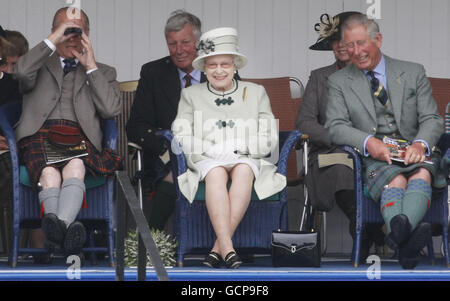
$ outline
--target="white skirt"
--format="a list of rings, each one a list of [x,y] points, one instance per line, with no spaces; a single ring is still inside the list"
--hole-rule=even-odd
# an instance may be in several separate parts
[[[245,158],[240,158],[238,159],[225,160],[211,159],[207,159],[196,162],[195,164],[201,172],[201,181],[204,180],[209,171],[214,168],[219,166],[224,167],[229,172],[235,165],[240,164],[247,164],[252,170],[254,174],[255,178],[259,175],[259,170],[257,166],[251,159]]]

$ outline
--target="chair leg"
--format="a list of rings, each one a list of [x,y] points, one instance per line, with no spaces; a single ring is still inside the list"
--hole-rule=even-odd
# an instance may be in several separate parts
[[[17,265],[18,258],[19,238],[19,229],[15,230],[13,230],[12,237],[11,248],[9,252],[10,252],[8,257],[9,265],[13,268],[15,268]]]
[[[359,263],[360,253],[361,243],[362,235],[364,228],[364,224],[359,230],[357,225],[356,229],[355,238],[353,244],[352,257],[353,265],[356,269],[359,266],[360,262]]]
[[[443,247],[444,255],[446,263],[447,268],[450,268],[449,248],[448,233],[448,225],[445,225],[443,228],[442,238],[443,242]]]
[[[428,258],[430,262],[430,263],[433,267],[435,264],[434,250],[432,236],[429,241],[427,246],[428,254]]]
[[[109,262],[110,267],[115,267],[114,247],[114,232],[112,228],[112,222],[108,229],[107,228],[108,234],[108,242]]]

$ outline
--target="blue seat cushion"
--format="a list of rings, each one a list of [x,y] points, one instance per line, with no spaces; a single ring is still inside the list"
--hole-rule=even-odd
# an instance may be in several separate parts
[[[205,182],[200,182],[199,185],[195,198],[195,200],[199,200],[204,201],[205,199]],[[262,200],[263,201],[276,201],[280,200],[279,192],[275,194]],[[257,195],[254,189],[252,189],[251,200],[260,200]],[[228,182],[227,186],[229,190],[229,188],[231,184],[231,182]]]
[[[97,187],[106,183],[106,178],[103,176],[99,176],[95,177],[91,175],[87,175],[85,178],[85,185],[86,189]],[[20,175],[20,183],[26,186],[31,187],[31,184],[29,176],[25,166],[21,164],[19,173]]]

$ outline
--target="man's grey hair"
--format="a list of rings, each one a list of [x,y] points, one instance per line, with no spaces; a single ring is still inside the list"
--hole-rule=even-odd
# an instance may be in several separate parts
[[[341,32],[341,39],[345,41],[344,36],[345,31],[348,29],[358,26],[364,26],[369,36],[374,41],[380,32],[379,26],[374,20],[367,17],[367,15],[363,14],[356,14],[347,18],[343,24],[342,23]]]
[[[184,10],[174,10],[171,14],[166,24],[165,29],[165,36],[167,37],[170,32],[176,32],[182,30],[186,24],[191,24],[193,27],[193,31],[198,41],[202,33],[201,30],[201,22],[199,18],[192,14]]]

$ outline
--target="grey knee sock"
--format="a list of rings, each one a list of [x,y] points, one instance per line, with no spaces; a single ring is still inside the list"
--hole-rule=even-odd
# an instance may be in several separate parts
[[[79,212],[81,208],[83,201],[85,189],[85,185],[83,181],[77,178],[69,178],[64,180],[61,187],[61,190],[59,199],[57,215],[59,219],[63,220],[67,226],[71,224],[75,219]]]
[[[46,188],[39,192],[38,197],[39,200],[41,204],[44,208],[44,214],[51,213],[55,214],[57,213],[59,194],[60,196],[60,188],[56,188],[52,187],[53,188]]]

